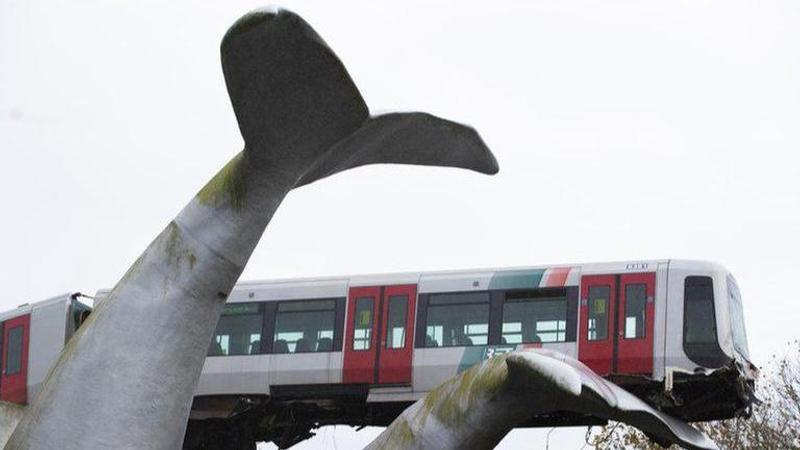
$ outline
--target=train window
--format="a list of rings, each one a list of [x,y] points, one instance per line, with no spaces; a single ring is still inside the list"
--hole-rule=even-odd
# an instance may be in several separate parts
[[[486,345],[488,341],[489,317],[490,306],[488,292],[464,292],[466,293],[432,294],[429,299],[427,310],[426,332],[425,347],[437,347]]]
[[[408,304],[408,295],[396,295],[389,298],[387,325],[387,333],[386,348],[391,349],[403,348],[405,345],[407,314]]]
[[[374,297],[362,297],[356,299],[354,322],[353,350],[369,350],[371,347],[373,323]]]
[[[19,326],[10,329],[8,332],[8,338],[6,344],[7,350],[5,369],[5,375],[13,375],[19,373],[22,367],[23,339],[23,326]]]
[[[565,342],[567,325],[567,298],[565,289],[540,289],[524,291],[510,291],[506,293],[503,309],[502,338],[502,343],[507,344],[554,342]]]
[[[274,334],[273,353],[293,353],[326,352],[332,351],[336,316],[336,300],[304,300],[279,302],[276,314]]]
[[[625,286],[624,325],[624,339],[636,339],[645,337],[646,305],[647,301],[646,290],[646,284],[628,284]]]
[[[263,315],[260,303],[230,303],[225,305],[221,316],[218,322],[208,355],[213,356],[240,355],[257,354],[261,352],[261,336],[263,321]]]
[[[608,338],[608,326],[609,308],[610,286],[589,286],[588,311],[588,334],[587,339],[591,341],[604,340]]]

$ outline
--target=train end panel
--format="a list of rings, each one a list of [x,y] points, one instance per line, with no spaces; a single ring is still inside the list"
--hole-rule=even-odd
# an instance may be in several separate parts
[[[749,407],[754,401],[755,380],[758,376],[758,368],[750,361],[740,293],[733,275],[723,266],[713,262],[686,260],[670,260],[667,280],[666,315],[669,319],[666,323],[664,347],[664,390],[653,399],[660,407],[689,421],[725,419],[748,414]]]
[[[91,309],[77,300],[79,294],[67,293],[38,302],[24,304],[13,310],[0,314],[0,374],[0,400],[20,404],[26,404],[38,394],[41,384],[58,356],[65,342],[77,329]]]

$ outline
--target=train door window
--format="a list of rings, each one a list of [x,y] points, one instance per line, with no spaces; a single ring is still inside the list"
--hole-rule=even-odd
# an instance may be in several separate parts
[[[503,306],[502,343],[507,344],[554,342],[565,342],[567,325],[567,302],[566,289],[560,288],[558,289],[543,289],[520,291],[510,291],[506,293]]]
[[[5,371],[4,376],[13,375],[19,373],[22,368],[23,338],[23,326],[11,328],[8,332],[8,336],[6,344],[6,360],[4,365]]]
[[[301,300],[280,302],[276,311],[274,332],[273,353],[295,353],[328,352],[333,350],[333,342],[336,319],[336,301],[331,299],[323,300]]]
[[[610,298],[610,286],[590,286],[588,300],[588,334],[587,339],[591,341],[604,340],[608,338],[608,325]]]
[[[407,314],[408,310],[408,297],[405,295],[394,295],[389,298],[387,325],[386,348],[390,349],[405,348]]]
[[[646,284],[628,284],[625,286],[624,323],[624,338],[629,339],[636,339],[645,337],[646,305],[647,301],[646,288]]]
[[[463,292],[465,293],[431,294],[428,303],[426,325],[426,347],[487,345],[488,339],[490,306],[488,292]]]
[[[260,303],[230,303],[225,305],[221,316],[218,322],[208,355],[211,356],[242,355],[261,353],[261,335],[263,323],[263,315]]]
[[[371,348],[373,324],[374,304],[374,297],[360,297],[356,301],[354,321],[353,350],[367,351]]]

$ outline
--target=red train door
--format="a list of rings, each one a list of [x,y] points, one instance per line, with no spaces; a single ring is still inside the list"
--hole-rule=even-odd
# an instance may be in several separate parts
[[[582,277],[581,286],[579,341],[578,348],[579,360],[601,376],[611,374],[613,367],[614,333],[613,313],[616,295],[616,277],[612,275],[588,275]]]
[[[377,383],[382,384],[410,384],[412,372],[412,356],[413,352],[412,339],[415,313],[416,285],[387,286],[383,293],[381,339],[378,357],[378,375]]]
[[[653,367],[654,321],[655,273],[624,274],[620,276],[618,316],[620,320],[617,328],[618,339],[617,362],[616,372],[624,374],[635,374],[652,375]]]
[[[655,273],[637,273],[620,275],[590,275],[582,277],[580,312],[579,360],[601,376],[612,374],[634,374],[651,375],[653,367]]]
[[[28,346],[29,338],[30,315],[26,315],[7,320],[3,323],[2,350],[0,361],[2,368],[0,375],[0,400],[21,404],[27,403]]]
[[[356,287],[349,290],[344,349],[343,383],[392,384],[407,384],[411,382],[412,362],[412,331],[415,313],[416,285],[397,285],[381,287]]]

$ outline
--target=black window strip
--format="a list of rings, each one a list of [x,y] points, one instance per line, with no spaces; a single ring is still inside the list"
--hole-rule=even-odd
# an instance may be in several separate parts
[[[418,299],[416,325],[416,331],[415,348],[425,348],[426,338],[427,310],[428,302],[430,294],[419,294]]]
[[[565,338],[566,342],[575,342],[577,334],[578,322],[577,318],[578,314],[578,308],[579,288],[575,286],[566,287],[567,305],[566,332]]]
[[[263,324],[262,328],[261,351],[262,354],[272,353],[274,342],[274,333],[276,317],[276,313],[278,305],[277,302],[265,302],[263,305]]]
[[[503,304],[505,295],[505,291],[496,290],[490,292],[490,298],[491,304],[490,309],[488,345],[497,345],[501,344],[502,340]]]
[[[313,309],[294,311],[279,311],[279,313],[283,315],[294,314],[302,313],[323,312],[329,312],[334,311],[337,309],[334,307],[330,308],[324,309]],[[246,314],[236,314],[239,315],[248,315]],[[255,314],[250,314],[253,315]]]
[[[489,302],[489,291],[458,291],[456,292],[440,292],[429,294],[430,296],[428,302],[429,306],[446,306],[455,305],[478,304],[485,304]]]
[[[613,305],[613,315],[609,314],[609,319],[613,321],[609,332],[613,334],[612,367],[612,372],[616,373],[618,371],[619,339],[620,320],[619,311],[621,284],[621,275],[615,275],[614,297],[612,305]]]
[[[490,303],[490,302],[486,301],[488,302],[483,302],[463,303],[459,303],[437,304],[432,304],[428,303],[428,307],[430,308],[443,307],[464,306],[479,305],[486,305]]]
[[[372,337],[375,341],[375,358],[376,364],[374,364],[373,379],[373,383],[377,383],[379,379],[379,375],[382,346],[381,341],[384,337],[383,330],[383,319],[384,303],[387,299],[385,297],[385,287],[381,287],[379,291],[379,295],[376,302],[377,309],[376,320],[373,321]]]
[[[332,351],[341,351],[343,347],[345,314],[346,302],[346,298],[344,297],[336,299],[335,317],[334,334]]]
[[[507,302],[524,301],[529,301],[533,299],[539,300],[554,299],[560,299],[565,297],[568,288],[526,288],[524,289],[502,290],[506,295],[505,297]]]
[[[4,332],[4,326],[5,326],[4,322],[0,322],[0,374],[4,373],[4,366],[5,362],[2,357],[4,353],[3,348],[4,340],[3,342]],[[2,376],[0,376],[0,388],[2,385]]]

